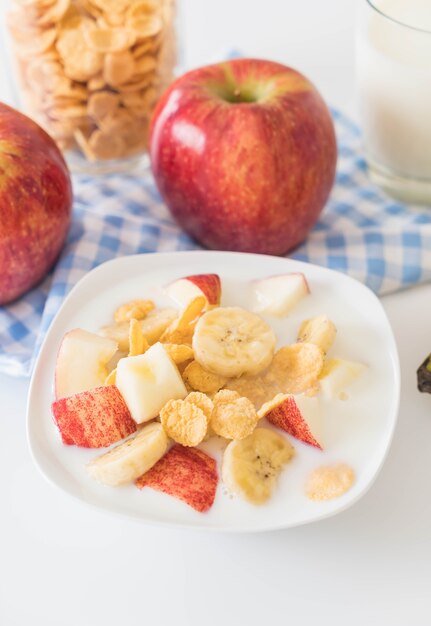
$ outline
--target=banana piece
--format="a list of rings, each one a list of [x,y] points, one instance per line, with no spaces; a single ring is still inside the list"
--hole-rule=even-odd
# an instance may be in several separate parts
[[[266,368],[270,363],[274,353],[276,341],[274,333],[271,327],[257,315],[238,307],[219,307],[205,313],[197,322],[192,343],[196,361],[212,373],[227,377],[235,377],[245,374],[256,374]]]
[[[294,448],[285,437],[267,428],[256,428],[253,433],[244,439],[229,443],[224,453],[222,465],[222,479],[228,489],[255,504],[261,504],[268,500],[272,493],[279,475],[283,467],[292,457],[294,453]]]
[[[86,469],[90,476],[102,483],[111,486],[116,486],[132,482],[151,468],[165,453],[168,445],[168,439],[160,423],[151,423],[143,428],[133,437],[116,446],[106,453],[94,459],[86,465]]]
[[[312,343],[320,347],[323,351],[326,354],[334,342],[336,337],[337,330],[335,325],[328,317],[321,315],[322,316],[317,316],[303,322],[300,327],[298,333],[297,341],[300,342]]]

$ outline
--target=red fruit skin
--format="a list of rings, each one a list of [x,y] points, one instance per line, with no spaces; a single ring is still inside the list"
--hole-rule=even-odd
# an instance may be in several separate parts
[[[135,483],[138,488],[142,489],[147,486],[177,498],[181,500],[199,512],[204,512],[210,509],[215,499],[218,477],[215,460],[197,448],[188,448],[175,444],[150,470],[137,479]]]
[[[302,415],[293,397],[290,396],[282,401],[278,406],[270,410],[265,416],[268,421],[277,427],[283,430],[292,436],[306,443],[322,450],[322,446],[315,438],[310,430],[306,421]]]
[[[188,280],[197,286],[204,294],[208,301],[208,305],[219,305],[221,298],[221,282],[220,277],[216,274],[201,274],[199,275],[191,275],[184,278]]]
[[[90,448],[97,448],[106,447],[128,436],[137,430],[136,424],[132,418],[123,398],[115,385],[109,385],[100,387],[57,400],[52,405],[52,412],[54,420],[58,427],[64,444]]]
[[[0,103],[0,305],[13,301],[38,283],[46,274],[57,259],[62,248],[70,225],[72,205],[72,187],[68,169],[61,153],[52,138],[30,119],[10,107]]]
[[[292,249],[302,242],[316,221],[328,198],[335,176],[337,152],[334,128],[328,108],[314,86],[298,72],[281,64],[253,59],[239,59],[194,70],[177,79],[163,95],[154,112],[150,127],[150,156],[153,173],[161,195],[180,226],[203,245],[212,248],[281,255]],[[257,88],[266,93],[259,102],[227,102],[226,93],[233,99],[236,89],[243,94]]]

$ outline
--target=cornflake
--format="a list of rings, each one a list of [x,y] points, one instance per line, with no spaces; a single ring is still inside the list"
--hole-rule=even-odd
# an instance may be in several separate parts
[[[262,404],[273,398],[280,390],[279,387],[269,374],[262,374],[264,375],[252,376],[245,375],[235,379],[231,379],[225,384],[225,389],[235,391],[241,396],[247,397],[254,405],[257,409],[262,406]]]
[[[106,54],[104,62],[103,73],[105,83],[114,87],[119,86],[130,81],[138,70],[133,54],[128,50],[123,50],[125,51],[114,53]]]
[[[126,18],[129,19],[136,17],[145,17],[149,15],[153,14],[158,10],[159,6],[156,2],[152,2],[149,0],[142,0],[135,3],[128,7],[126,11]]]
[[[89,49],[99,53],[121,52],[128,49],[135,43],[136,37],[134,33],[131,29],[117,28],[93,28],[84,31],[86,42]]]
[[[99,9],[106,14],[119,13],[123,13],[127,9],[130,4],[130,0],[91,0],[91,4],[95,5]]]
[[[169,400],[160,411],[160,420],[167,435],[175,441],[186,447],[193,447],[202,442],[206,434],[208,426],[208,419],[201,407],[203,405],[200,399],[197,404],[193,399],[188,400],[188,396],[183,400]]]
[[[90,136],[88,140],[88,149],[91,155],[91,160],[106,159],[115,159],[121,157],[124,151],[124,144],[121,137],[114,136],[101,130],[95,130]]]
[[[213,397],[214,407],[211,417],[210,426],[215,433],[227,439],[243,439],[252,433],[256,426],[259,418],[253,404],[247,398],[239,396],[237,392],[226,390],[221,390]]]
[[[128,321],[132,319],[141,320],[145,318],[149,312],[153,310],[155,306],[154,302],[150,300],[132,300],[118,307],[114,314],[114,321],[119,322]]]
[[[315,387],[324,362],[324,354],[321,348],[311,343],[296,343],[291,345],[283,347],[276,352],[269,369],[269,373],[273,378],[275,382],[283,393],[289,393],[298,394],[306,391],[311,388]]]
[[[133,16],[126,21],[127,26],[134,31],[138,41],[152,37],[153,37],[161,32],[163,25],[162,19],[156,15],[142,15],[138,16]]]
[[[50,7],[43,10],[41,17],[36,21],[39,27],[52,23],[56,23],[64,16],[70,5],[71,0],[57,0],[57,2],[52,3]]]
[[[178,344],[164,343],[164,347],[167,352],[174,362],[178,365],[190,360],[193,359],[194,355],[193,349],[188,345],[182,344]]]
[[[131,318],[129,326],[129,356],[136,356],[144,353],[150,347],[147,340],[143,334],[141,326],[138,320]]]
[[[198,296],[190,301],[177,320],[171,323],[161,336],[160,341],[163,343],[174,343],[191,345],[196,321],[199,316],[203,311],[206,304],[206,298],[203,296]]]
[[[334,465],[317,467],[307,478],[305,486],[305,492],[308,498],[315,500],[329,500],[341,496],[350,489],[355,479],[355,473],[353,469],[346,464],[336,464]]]
[[[109,115],[112,115],[117,109],[119,105],[119,98],[118,94],[104,91],[93,93],[90,97],[89,96],[87,107],[88,114],[98,123]]]
[[[193,404],[202,410],[209,422],[211,417],[214,406],[213,402],[208,396],[203,393],[199,392],[191,392],[185,399],[185,401]]]
[[[206,393],[213,393],[219,391],[226,383],[228,379],[227,378],[211,372],[206,369],[196,361],[192,361],[185,369],[182,375],[185,382],[194,390]]]
[[[103,68],[103,55],[96,51],[90,50],[86,42],[85,33],[90,32],[91,28],[79,28],[69,28],[61,32],[56,43],[56,47],[59,54],[64,65],[64,74],[69,78],[78,81],[86,81]]]

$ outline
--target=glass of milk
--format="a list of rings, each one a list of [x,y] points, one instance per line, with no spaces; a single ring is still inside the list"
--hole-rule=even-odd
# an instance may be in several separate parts
[[[392,195],[408,202],[416,202],[431,205],[431,0],[360,0],[361,6],[357,42],[357,74],[360,110],[366,155],[371,178]]]

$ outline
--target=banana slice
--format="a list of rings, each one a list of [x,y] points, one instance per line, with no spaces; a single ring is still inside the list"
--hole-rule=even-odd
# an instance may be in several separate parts
[[[224,453],[222,467],[222,479],[228,489],[255,504],[264,503],[271,495],[276,484],[277,479],[283,467],[292,457],[294,453],[294,448],[286,438],[266,428],[257,428],[247,438],[229,443]]]
[[[168,445],[168,440],[161,423],[151,423],[143,428],[133,437],[118,445],[106,453],[92,460],[86,467],[87,472],[95,479],[104,484],[112,486],[116,486],[132,482],[151,468],[165,453]]]
[[[227,377],[236,377],[245,373],[256,374],[266,368],[270,363],[274,353],[276,341],[274,333],[270,326],[257,315],[241,308],[235,307],[219,307],[205,313],[197,322],[193,338],[193,347],[196,361],[211,372]]]
[[[320,315],[304,321],[299,328],[297,340],[299,342],[313,343],[322,349],[325,355],[334,342],[336,337],[337,330],[335,325],[329,318],[324,315]]]

